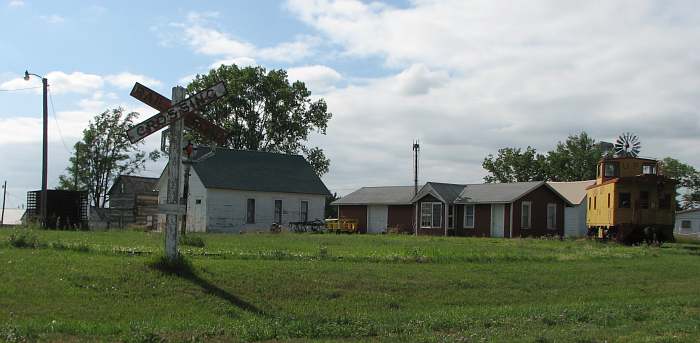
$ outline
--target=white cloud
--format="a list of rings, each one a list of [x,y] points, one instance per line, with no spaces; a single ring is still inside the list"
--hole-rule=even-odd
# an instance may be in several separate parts
[[[49,15],[44,15],[40,16],[40,19],[50,24],[59,24],[65,22],[66,19],[62,16],[57,14],[53,14]]]
[[[414,64],[400,73],[395,77],[397,90],[401,93],[407,95],[415,95],[426,94],[432,88],[442,86],[448,81],[449,77],[447,73],[443,71],[432,71],[422,64]]]
[[[222,65],[228,65],[235,64],[240,67],[253,66],[257,64],[256,60],[252,58],[248,57],[238,57],[236,58],[227,58],[219,60],[211,64],[209,68],[217,68]]]
[[[105,76],[105,80],[111,84],[119,88],[124,89],[129,89],[134,86],[135,82],[139,82],[149,87],[158,86],[162,84],[161,81],[148,77],[143,75],[126,72],[122,72],[122,73],[110,75]]]
[[[335,70],[327,66],[321,65],[309,65],[311,66],[306,66],[291,68],[287,70],[289,79],[291,81],[299,80],[305,83],[308,89],[312,91],[315,94],[324,93],[332,89],[343,77]]]
[[[321,42],[317,37],[309,36],[298,36],[292,41],[284,42],[268,47],[259,47],[251,43],[235,37],[214,27],[209,21],[218,17],[218,12],[189,12],[185,23],[171,23],[170,28],[182,28],[184,41],[198,53],[205,55],[215,56],[220,59],[211,65],[217,66],[224,62],[241,62],[247,65],[256,63],[256,59],[277,62],[295,62],[313,54],[315,47]],[[168,45],[173,41],[173,36],[162,32],[160,28],[154,26],[151,30],[157,32],[163,45]]]
[[[8,6],[11,7],[21,7],[25,5],[25,2],[21,0],[12,0],[8,2]]]
[[[479,182],[484,173],[480,163],[486,155],[506,146],[533,146],[542,152],[552,149],[557,142],[583,130],[600,140],[613,140],[620,132],[631,131],[640,135],[643,144],[642,155],[660,158],[670,155],[700,167],[700,156],[692,149],[700,145],[700,99],[694,90],[700,89],[700,65],[695,46],[687,42],[700,41],[700,14],[691,2],[628,1],[584,3],[552,1],[523,4],[493,1],[429,0],[411,2],[406,8],[356,1],[290,0],[287,7],[314,30],[342,50],[340,57],[362,62],[366,57],[379,58],[389,70],[401,70],[394,75],[352,83],[344,88],[331,89],[324,97],[334,115],[326,136],[314,137],[314,142],[322,146],[331,158],[331,171],[325,178],[331,188],[339,189],[370,185],[411,183],[411,141],[419,137],[423,143],[421,181]],[[343,75],[347,79],[353,81],[353,75]]]

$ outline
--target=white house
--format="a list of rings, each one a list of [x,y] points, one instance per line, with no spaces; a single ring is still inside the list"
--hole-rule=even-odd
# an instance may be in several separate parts
[[[214,154],[192,165],[189,180],[189,194],[187,198],[187,230],[194,232],[233,232],[268,231],[274,222],[288,228],[290,222],[302,222],[324,219],[326,197],[330,196],[330,192],[303,156],[254,151],[234,150],[217,148]],[[159,203],[164,204],[167,196],[167,165],[159,181]],[[195,160],[209,152],[210,148],[199,148],[193,159]],[[160,228],[164,226],[165,216],[161,215],[159,222]],[[180,177],[183,182],[180,189],[183,195],[184,177]]]
[[[691,235],[700,236],[700,208],[696,209],[692,209],[676,212],[674,229],[674,233],[684,235]]]
[[[584,181],[564,182],[546,182],[553,188],[575,206],[567,206],[564,211],[564,237],[585,237],[587,233],[586,218],[587,206],[586,195],[587,197],[586,188],[595,183],[595,180],[588,180]]]

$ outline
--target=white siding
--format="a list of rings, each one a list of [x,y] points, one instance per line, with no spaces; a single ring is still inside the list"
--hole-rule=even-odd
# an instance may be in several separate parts
[[[194,169],[192,168],[189,179],[189,193],[187,207],[187,228],[188,232],[206,232],[207,215],[206,217],[207,200],[206,202],[207,191]]]
[[[674,232],[678,234],[696,235],[700,237],[700,211],[692,211],[694,212],[677,213],[675,219]],[[685,220],[690,221],[691,227],[690,229],[681,229],[681,223]]]
[[[239,232],[268,231],[274,220],[274,200],[282,200],[282,227],[289,228],[289,222],[300,221],[301,211],[301,200],[308,201],[308,220],[323,220],[325,209],[325,196],[304,194],[246,191],[215,189],[208,189],[206,197],[206,224],[208,232]],[[255,199],[255,224],[246,224],[247,204],[247,199]]]
[[[370,233],[379,233],[386,232],[388,219],[388,206],[384,205],[367,205],[367,212],[368,219],[367,232]]]
[[[586,210],[587,204],[585,198],[579,205],[572,207],[565,207],[564,216],[564,236],[572,238],[581,237],[585,237],[587,233],[586,220]]]

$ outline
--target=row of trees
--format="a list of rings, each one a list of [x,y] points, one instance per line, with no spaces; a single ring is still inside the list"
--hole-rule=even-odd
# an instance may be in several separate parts
[[[567,181],[590,180],[596,178],[596,167],[598,162],[603,156],[604,152],[600,144],[585,132],[575,135],[571,135],[563,142],[558,142],[555,149],[544,154],[539,153],[533,148],[529,146],[524,149],[513,147],[499,149],[496,156],[490,154],[484,159],[482,166],[488,173],[484,178],[485,182],[494,183],[520,182],[535,181]],[[661,162],[661,169],[665,175],[678,181],[681,195],[679,204],[683,208],[700,207],[700,173],[694,167],[667,156]]]
[[[308,140],[311,132],[326,133],[327,124],[332,116],[323,99],[311,100],[311,93],[303,82],[297,81],[290,84],[286,70],[270,70],[260,67],[250,67],[240,68],[235,65],[227,66],[223,65],[205,75],[198,75],[187,87],[187,93],[193,94],[224,80],[228,93],[223,99],[212,104],[201,115],[230,133],[225,146],[230,148],[304,155],[320,177],[327,172],[330,164],[322,149],[308,145]],[[59,177],[59,189],[88,191],[94,206],[103,208],[107,200],[106,194],[117,176],[123,174],[132,174],[143,170],[147,161],[157,159],[162,155],[158,150],[147,153],[142,150],[143,143],[131,144],[126,137],[126,132],[140,115],[135,112],[126,113],[122,108],[115,108],[96,115],[83,132],[82,137],[74,146],[74,150],[65,174]],[[185,133],[194,144],[207,143],[208,139],[193,131]]]

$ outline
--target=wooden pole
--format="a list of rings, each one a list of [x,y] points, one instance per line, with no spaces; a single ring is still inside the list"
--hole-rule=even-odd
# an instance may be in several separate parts
[[[179,192],[180,188],[180,177],[182,149],[182,140],[183,120],[179,119],[170,126],[169,166],[168,173],[167,196],[167,204],[172,205],[179,206],[180,202]],[[178,255],[177,246],[178,224],[178,214],[172,213],[166,213],[165,246],[165,255],[171,261],[176,259]],[[177,103],[185,98],[185,88],[179,87],[172,87],[172,103]]]

